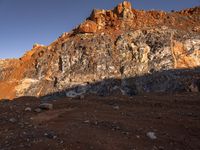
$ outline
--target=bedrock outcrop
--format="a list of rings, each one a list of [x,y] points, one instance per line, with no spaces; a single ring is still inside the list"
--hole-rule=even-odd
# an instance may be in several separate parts
[[[178,12],[146,11],[132,9],[131,3],[125,1],[112,10],[94,10],[86,21],[69,33],[65,33],[48,46],[36,45],[22,57],[17,59],[0,60],[0,99],[13,98],[23,96],[43,96],[48,99],[54,96],[66,96],[73,97],[88,93],[92,94],[105,95],[116,93],[131,95],[140,94],[148,92],[179,92],[183,91],[194,92],[198,92],[200,88],[200,32],[194,29],[200,25],[199,11],[198,7]]]

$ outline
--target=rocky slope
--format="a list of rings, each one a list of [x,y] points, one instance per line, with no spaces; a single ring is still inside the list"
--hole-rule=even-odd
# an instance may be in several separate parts
[[[67,96],[71,97],[87,93],[92,93],[102,95],[112,94],[114,92],[119,92],[123,94],[131,95],[149,92],[165,92],[188,91],[198,92],[200,89],[200,71],[198,68],[200,64],[200,7],[188,9],[178,12],[146,11],[133,9],[129,2],[125,1],[112,10],[94,10],[86,21],[69,33],[63,33],[58,39],[48,46],[45,46],[37,44],[21,58],[12,60],[0,60],[0,98],[4,99],[8,98],[10,99],[21,96],[43,96],[47,97],[58,96]]]

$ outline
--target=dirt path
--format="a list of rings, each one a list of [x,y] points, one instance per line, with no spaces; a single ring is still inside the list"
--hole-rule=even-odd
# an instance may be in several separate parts
[[[4,101],[0,102],[0,150],[9,150],[13,149],[26,150],[28,149],[33,150],[74,150],[78,149],[83,150],[153,150],[200,150],[200,94],[181,94],[171,95],[153,94],[155,95],[136,96],[131,98],[118,96],[106,97],[87,96],[83,99],[71,99],[67,98],[58,100],[52,102],[54,107],[52,110],[43,110],[40,112],[35,112],[35,109],[38,108],[40,101],[34,98],[21,98],[15,101],[10,102]]]

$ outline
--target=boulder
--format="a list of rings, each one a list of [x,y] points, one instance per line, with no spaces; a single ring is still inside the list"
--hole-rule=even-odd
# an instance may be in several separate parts
[[[53,104],[47,103],[43,103],[39,105],[40,110],[41,109],[48,110],[52,110],[53,108]]]
[[[95,22],[96,22],[96,23],[98,27],[98,29],[102,29],[105,25],[106,24],[106,20],[105,15],[106,17],[106,11],[104,10],[100,10],[94,9],[92,12],[91,16],[90,14],[90,19]]]
[[[97,30],[97,25],[94,21],[86,20],[85,22],[81,24],[78,28],[78,32],[83,33],[95,33]]]

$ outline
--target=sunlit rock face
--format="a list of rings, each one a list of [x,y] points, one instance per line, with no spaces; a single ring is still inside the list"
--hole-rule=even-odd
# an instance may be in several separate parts
[[[95,22],[88,20],[86,21],[79,26],[78,31],[81,33],[95,33],[97,30],[97,24]]]
[[[200,32],[196,29],[200,24],[200,19],[198,15],[199,7],[178,12],[168,13],[160,11],[143,11],[132,9],[131,3],[125,1],[112,10],[93,10],[89,18],[71,32],[62,34],[58,39],[48,46],[35,44],[32,50],[26,52],[24,56],[18,59],[0,60],[0,99],[13,98],[21,96],[43,96],[49,98],[56,96],[65,96],[74,97],[83,94],[88,94],[107,95],[120,92],[119,93],[127,95],[132,95],[150,92],[179,92],[183,91],[198,92],[200,88],[200,72],[198,68],[200,65]]]

